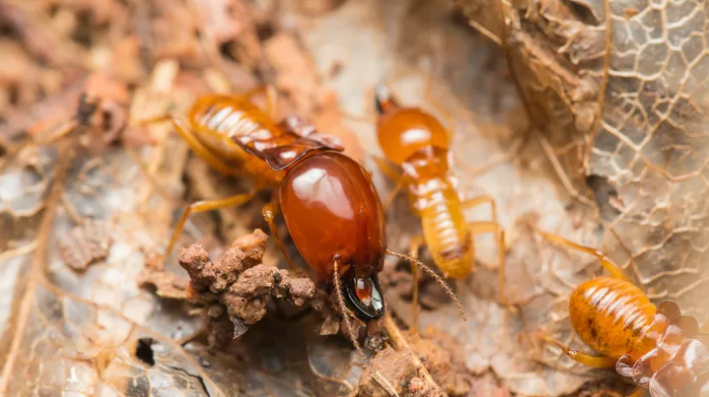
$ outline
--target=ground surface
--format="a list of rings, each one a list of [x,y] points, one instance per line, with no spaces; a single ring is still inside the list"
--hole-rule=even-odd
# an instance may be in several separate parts
[[[581,349],[568,324],[567,295],[576,284],[600,272],[593,259],[556,249],[531,234],[528,224],[604,249],[640,282],[652,298],[676,300],[702,321],[707,309],[695,295],[706,280],[703,195],[706,158],[702,136],[703,78],[701,54],[675,86],[668,82],[680,69],[623,73],[619,50],[606,57],[603,44],[582,46],[604,36],[602,4],[590,4],[596,23],[553,2],[530,6],[537,14],[517,5],[499,9],[461,0],[467,18],[445,1],[264,1],[257,4],[235,0],[183,1],[34,1],[0,0],[0,209],[0,395],[202,396],[399,395],[591,395],[602,389],[624,390],[611,372],[590,372],[538,343],[536,336],[541,329]],[[462,323],[455,308],[432,282],[422,284],[421,340],[404,333],[379,338],[380,330],[369,329],[368,347],[382,349],[374,358],[357,356],[343,337],[318,335],[337,327],[321,310],[293,311],[276,302],[291,292],[260,283],[269,313],[237,340],[211,353],[212,338],[189,338],[212,315],[203,303],[230,306],[220,291],[237,280],[223,280],[217,270],[208,276],[225,282],[217,294],[194,304],[176,253],[159,269],[150,268],[155,254],[163,250],[182,203],[247,191],[254,181],[217,176],[165,125],[142,127],[137,122],[168,111],[181,115],[198,95],[210,92],[241,92],[267,82],[279,89],[279,113],[301,115],[342,140],[349,154],[370,169],[383,198],[393,187],[370,158],[379,154],[374,132],[373,86],[387,83],[405,104],[421,106],[450,123],[459,189],[464,196],[494,196],[507,236],[507,297],[518,309],[513,314],[497,303],[495,247],[491,236],[476,237],[477,272],[470,279],[452,283],[470,319]],[[264,226],[259,210],[269,197],[266,193],[242,207],[193,216],[179,245],[199,242],[217,265],[228,243]],[[388,329],[412,326],[409,272],[390,259],[383,274],[389,308],[396,320]],[[387,215],[389,247],[403,253],[420,227],[402,194]],[[614,9],[614,43],[624,43],[620,32],[656,14],[636,7],[630,14]],[[270,241],[255,271],[262,280],[282,280],[269,265],[285,265]],[[585,73],[612,87],[579,97],[564,89]],[[602,128],[616,138],[594,140],[585,132],[597,126],[599,96],[616,99],[628,91],[626,102],[606,100]],[[619,139],[638,130],[675,139],[656,146]],[[76,117],[81,92],[101,101],[88,120]],[[684,128],[670,133],[664,123],[653,130],[637,121],[656,113]],[[581,61],[558,48],[565,39],[589,58]],[[692,39],[700,29],[680,44],[664,39],[690,56]],[[648,100],[670,96],[674,114]],[[470,219],[489,219],[490,211],[483,206],[469,213]],[[60,130],[72,132],[48,145],[27,144],[56,136]],[[146,266],[162,275],[144,288]],[[696,23],[664,20],[669,30]],[[577,61],[555,66],[553,54]],[[511,64],[498,43],[506,36]],[[632,90],[633,79],[643,81],[643,90]],[[568,149],[584,145],[595,148],[589,152]],[[567,23],[575,18],[594,28]],[[578,164],[591,178],[578,177]],[[508,25],[495,24],[502,12]],[[467,25],[470,19],[486,36]],[[82,129],[67,128],[86,120]],[[561,91],[576,99],[565,102]]]

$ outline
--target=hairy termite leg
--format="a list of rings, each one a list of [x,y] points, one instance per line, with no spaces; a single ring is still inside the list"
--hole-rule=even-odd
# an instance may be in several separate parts
[[[235,168],[228,165],[216,156],[205,146],[198,140],[193,130],[189,127],[184,125],[184,121],[175,117],[171,117],[170,120],[173,126],[178,133],[193,151],[206,162],[208,163],[210,167],[224,175],[231,176],[239,176],[241,175]]]
[[[411,268],[413,283],[413,292],[412,301],[413,305],[412,320],[412,328],[413,334],[418,336],[418,320],[419,302],[418,295],[419,297],[418,274],[418,269],[415,263],[411,261]],[[409,256],[415,260],[418,260],[418,253],[420,248],[424,243],[423,236],[417,235],[410,240],[409,251]]]
[[[451,298],[458,309],[463,321],[467,321],[467,317],[464,308],[454,292],[446,283],[441,276],[440,276],[430,268],[417,259],[407,255],[395,252],[386,248],[385,252],[389,255],[397,257],[405,260],[413,265],[419,266],[422,270],[439,284],[446,294]]]
[[[270,202],[265,204],[262,209],[262,214],[268,225],[272,235],[290,268],[292,272],[297,272],[297,269],[288,254],[286,250],[285,246],[279,236],[275,223],[275,217],[279,210],[277,202],[277,198],[274,193],[274,199]]]
[[[506,277],[506,270],[505,266],[506,256],[505,232],[501,225],[495,220],[493,221],[482,221],[469,223],[469,225],[472,239],[475,234],[486,233],[494,233],[497,247],[498,249],[498,282],[499,294],[498,301],[509,310],[513,310],[509,303],[508,305],[505,285]]]
[[[347,336],[348,336],[358,352],[358,353],[362,354],[357,338],[353,331],[350,319],[351,312],[347,309],[342,292],[342,288],[339,271],[339,261],[335,260],[333,264],[333,282],[336,294],[338,304],[343,320],[345,324]],[[344,329],[342,334],[345,334]]]
[[[258,192],[261,188],[257,188],[254,192],[244,193],[221,199],[215,200],[201,201],[193,203],[185,210],[176,225],[169,243],[164,255],[166,257],[169,255],[173,248],[185,225],[186,221],[191,214],[240,205],[252,199]]]
[[[577,362],[584,365],[596,368],[604,369],[613,368],[615,367],[617,360],[610,357],[596,356],[591,355],[571,349],[567,346],[553,339],[546,335],[542,335],[542,339],[546,342],[554,345],[561,349],[568,357]]]
[[[622,269],[608,258],[604,253],[597,249],[581,245],[566,239],[558,235],[542,231],[531,225],[531,228],[546,239],[556,244],[563,246],[595,256],[599,260],[601,264],[613,277],[629,281],[631,281]]]
[[[274,86],[270,84],[266,84],[255,88],[243,94],[243,98],[250,101],[253,97],[262,93],[264,94],[266,101],[266,111],[272,119],[277,119],[277,98],[278,94]]]

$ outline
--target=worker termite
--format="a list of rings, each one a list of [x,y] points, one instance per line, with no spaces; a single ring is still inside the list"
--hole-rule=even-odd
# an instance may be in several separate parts
[[[187,220],[192,213],[202,212],[244,204],[257,195],[262,189],[277,185],[283,176],[283,172],[273,172],[267,165],[244,152],[231,138],[240,135],[257,134],[263,131],[276,131],[280,128],[274,120],[275,106],[275,94],[270,86],[262,86],[238,96],[216,95],[206,95],[197,99],[187,114],[187,123],[182,119],[168,114],[141,121],[142,125],[167,121],[171,122],[175,130],[193,151],[213,169],[226,176],[243,177],[257,177],[258,181],[252,192],[239,194],[227,198],[195,202],[188,206],[180,218],[174,229],[164,255],[169,255],[182,232]],[[265,93],[267,101],[266,113],[251,101],[254,97]],[[266,214],[270,225],[274,214]],[[282,243],[276,238],[277,243],[282,249]]]
[[[262,212],[268,223],[272,233],[288,263],[293,265],[279,238],[275,227],[274,216],[280,207],[293,241],[305,260],[322,281],[333,283],[337,297],[338,305],[354,345],[359,349],[356,338],[351,332],[349,317],[354,316],[364,320],[376,319],[384,315],[385,305],[378,279],[385,254],[401,257],[413,263],[423,265],[416,259],[388,250],[386,246],[382,205],[368,173],[355,161],[341,153],[343,149],[335,140],[320,134],[311,126],[294,117],[289,117],[278,123],[273,121],[273,99],[269,100],[268,115],[249,100],[258,90],[236,97],[209,95],[198,99],[189,113],[190,126],[170,115],[156,120],[170,120],[189,146],[217,170],[230,175],[248,175],[261,177],[262,184],[275,185],[274,199],[265,205]],[[171,250],[190,212],[205,211],[240,204],[253,197],[254,192],[223,199],[192,204],[178,222],[166,252]],[[345,300],[355,309],[354,313],[346,307]],[[456,301],[461,312],[463,307]]]
[[[619,374],[632,380],[637,388],[630,396],[637,397],[644,395],[648,390],[652,397],[696,397],[709,395],[709,321],[701,329],[693,317],[681,315],[679,307],[671,302],[664,302],[657,308],[640,289],[628,279],[622,270],[600,251],[574,243],[559,236],[534,229],[543,237],[557,244],[595,256],[610,275],[588,280],[575,288],[570,296],[569,313],[572,325],[582,341],[601,356],[596,356],[573,350],[548,336],[541,335],[545,341],[558,347],[574,361],[596,368],[614,368]]]
[[[450,174],[450,134],[435,117],[416,107],[401,107],[386,87],[378,86],[375,92],[376,107],[380,116],[377,125],[377,138],[387,160],[400,167],[404,175],[400,175],[383,160],[378,160],[381,169],[398,183],[391,198],[404,186],[408,189],[409,202],[413,212],[421,218],[423,236],[412,239],[410,247],[410,255],[415,256],[423,242],[427,245],[435,263],[446,278],[462,279],[468,276],[474,268],[474,235],[480,233],[494,233],[499,255],[499,284],[501,300],[504,300],[504,267],[505,255],[504,230],[498,222],[495,200],[489,196],[480,196],[466,200],[461,199]],[[489,204],[492,209],[492,221],[467,222],[463,211],[483,204]],[[414,282],[414,301],[417,301],[417,282]],[[415,314],[418,306],[414,306],[414,324],[416,324]]]

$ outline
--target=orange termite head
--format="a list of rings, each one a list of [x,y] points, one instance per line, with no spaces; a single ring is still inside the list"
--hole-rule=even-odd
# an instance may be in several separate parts
[[[394,163],[400,165],[421,148],[431,146],[448,149],[450,142],[448,133],[444,126],[433,116],[416,107],[400,107],[393,97],[389,89],[379,85],[375,91],[375,103],[380,116],[377,125],[377,135],[380,146],[386,157]]]
[[[377,273],[366,275],[357,275],[354,265],[344,274],[343,283],[346,298],[349,303],[355,310],[355,314],[362,320],[372,320],[380,318],[385,313],[385,305],[383,293],[377,277]]]

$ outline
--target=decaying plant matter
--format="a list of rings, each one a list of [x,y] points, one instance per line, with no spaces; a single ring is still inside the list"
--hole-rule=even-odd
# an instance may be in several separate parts
[[[530,224],[604,250],[642,285],[650,298],[678,300],[683,311],[704,321],[707,309],[695,297],[706,287],[705,228],[705,83],[704,12],[701,3],[640,4],[628,2],[455,0],[477,32],[465,25],[448,0],[422,1],[100,0],[0,0],[0,371],[0,395],[183,395],[210,396],[363,395],[400,396],[613,395],[627,391],[614,374],[580,369],[535,339],[541,329],[573,347],[582,347],[569,331],[567,293],[598,270],[595,263],[539,243],[525,225]],[[263,227],[259,209],[270,196],[267,192],[241,207],[193,216],[177,246],[190,248],[157,264],[152,259],[164,250],[177,213],[188,202],[250,192],[253,180],[217,176],[165,125],[144,126],[139,122],[169,112],[180,117],[197,96],[208,93],[240,93],[269,82],[279,92],[278,113],[298,115],[341,140],[347,153],[369,169],[383,198],[393,188],[369,159],[377,154],[373,123],[375,112],[371,87],[385,83],[406,104],[422,107],[450,124],[453,154],[467,165],[453,169],[463,196],[492,196],[507,234],[506,289],[515,314],[496,303],[496,251],[493,239],[476,238],[476,273],[452,284],[470,320],[461,323],[455,308],[430,279],[421,278],[419,329],[431,331],[408,335],[402,329],[413,326],[409,265],[389,260],[380,274],[391,316],[361,334],[367,356],[359,356],[339,333],[339,316],[329,312],[332,303],[309,280],[277,268],[284,265],[273,244],[251,231]],[[422,232],[401,196],[387,213],[388,245],[404,253],[411,239]],[[239,237],[257,239],[256,251],[227,245]],[[287,237],[289,254],[306,273],[307,268]],[[251,329],[232,342],[235,322]],[[213,319],[205,338],[201,337],[205,314]],[[485,211],[468,214],[470,220],[487,220]],[[432,263],[427,250],[421,250],[421,260]],[[280,296],[297,304],[280,306]],[[272,316],[262,313],[277,304]]]
[[[704,241],[707,227],[706,184],[707,149],[706,84],[709,59],[703,38],[706,32],[705,4],[689,2],[651,3],[626,1],[552,1],[524,2],[457,0],[470,23],[507,51],[510,68],[524,98],[526,108],[536,122],[530,139],[537,140],[549,158],[564,186],[579,202],[594,207],[603,226],[602,240],[597,245],[627,269],[655,302],[677,301],[687,313],[703,321],[709,313],[709,307],[702,295],[709,280],[709,275]]]

